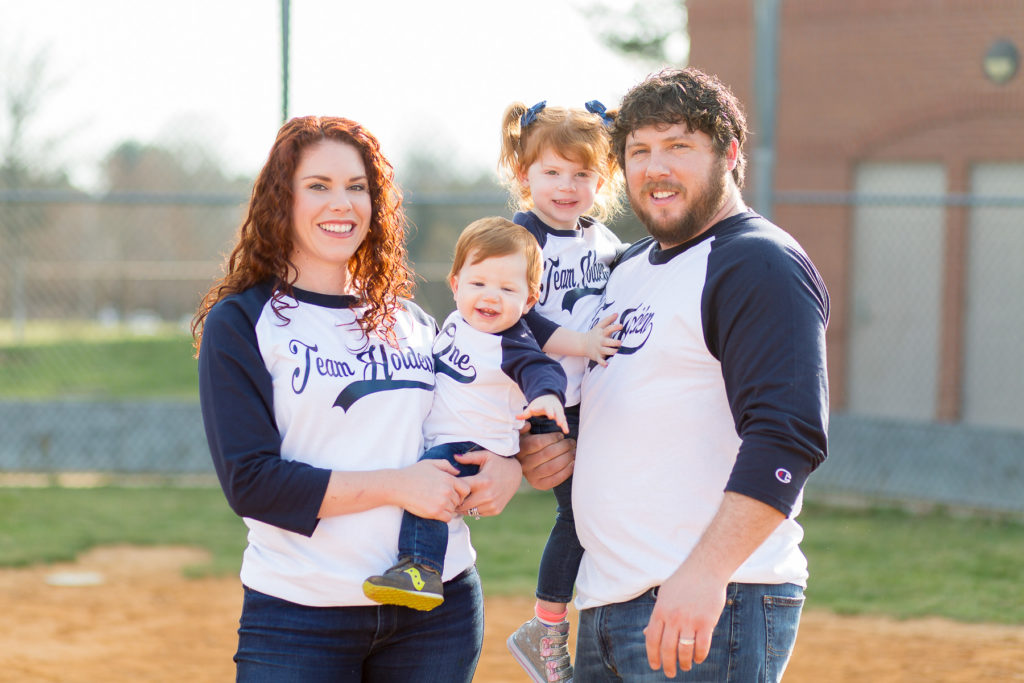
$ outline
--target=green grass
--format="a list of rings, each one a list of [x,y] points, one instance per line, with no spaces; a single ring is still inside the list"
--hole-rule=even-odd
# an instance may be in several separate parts
[[[976,518],[954,518],[940,511],[921,516],[898,510],[839,510],[809,505],[799,517],[807,533],[802,546],[810,564],[809,602],[844,614],[883,613],[899,618],[933,615],[968,621],[994,621],[1024,624],[1024,524]]]
[[[543,549],[555,518],[555,502],[553,493],[519,492],[500,515],[479,520],[469,520],[472,542],[478,554],[478,566],[485,589],[490,592],[533,596],[536,586],[536,574]]]
[[[192,355],[191,338],[181,333],[165,333],[154,336],[128,339],[87,336],[71,341],[48,338],[18,345],[0,345],[0,398],[28,400],[57,399],[102,399],[157,398],[176,400],[195,400],[198,394],[196,362]]]
[[[1013,522],[952,518],[939,512],[921,515],[888,510],[857,510],[808,505],[800,517],[807,533],[803,546],[812,568],[807,607],[847,614],[882,614],[898,618],[940,616],[958,620],[1024,624],[1024,525]],[[209,564],[186,569],[188,576],[236,574],[245,542],[245,526],[229,509],[218,488],[167,488],[106,487],[89,489],[41,488],[0,488],[0,567],[70,560],[87,548],[105,544],[185,544],[207,549],[213,556]],[[553,518],[554,502],[551,494],[519,493],[501,517],[470,522],[486,592],[493,594],[532,595],[540,554]]]
[[[812,569],[807,605],[846,614],[885,614],[900,618],[933,615],[968,621],[1024,623],[1024,524],[953,518],[940,512],[920,516],[893,510],[856,510],[825,507],[807,504],[800,519],[807,533],[803,545]],[[67,489],[55,488],[0,488],[0,565],[11,566],[71,560],[80,552],[100,544],[188,544],[208,549],[213,558],[207,566],[188,568],[188,575],[236,573],[245,541],[245,529],[216,488],[126,488]],[[169,326],[150,336],[131,337],[125,329],[35,322],[27,328],[24,342],[15,345],[12,330],[0,327],[0,400],[159,398],[196,400],[197,382],[190,337]],[[542,548],[553,519],[554,502],[551,494],[519,494],[501,517],[470,522],[486,591],[495,593],[531,595]]]
[[[73,560],[80,553],[94,546],[112,544],[163,545],[189,545],[207,549],[213,558],[206,566],[186,568],[189,576],[229,574],[237,571],[245,541],[245,525],[229,508],[219,488],[132,488],[122,487],[76,488],[43,487],[39,488],[0,488],[0,566],[20,566]]]

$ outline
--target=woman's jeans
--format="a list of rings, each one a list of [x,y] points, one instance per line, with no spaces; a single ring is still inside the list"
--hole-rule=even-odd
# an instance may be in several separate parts
[[[443,574],[443,567],[448,541],[448,524],[443,521],[419,517],[405,510],[403,514],[398,543],[398,558],[408,559]],[[477,475],[480,466],[461,464],[455,460],[454,455],[480,450],[479,446],[472,442],[456,442],[447,444],[441,444],[429,449],[421,456],[420,460],[446,460],[459,470],[458,477]]]
[[[667,678],[661,670],[654,671],[649,667],[643,630],[647,626],[657,598],[657,588],[649,590],[633,600],[581,610],[574,673],[575,683],[648,683],[659,681],[717,683],[775,683],[781,680],[794,646],[804,599],[802,587],[792,584],[748,584],[730,583],[727,588],[726,605],[713,632],[710,653],[704,662],[693,665],[689,671],[679,670],[674,678]]]
[[[576,534],[572,505],[572,476],[553,489],[557,503],[556,519],[543,552],[539,568],[536,597],[541,600],[565,604],[572,600],[574,585],[584,551]],[[530,418],[531,433],[537,434],[561,431],[555,422],[546,418]],[[579,405],[565,409],[569,430],[568,438],[577,438],[579,431]]]
[[[394,605],[329,607],[311,607],[296,604],[245,588],[237,652],[234,658],[237,666],[237,680],[246,683],[358,683],[364,681],[403,683],[418,681],[471,682],[483,642],[483,606],[481,586],[476,569],[472,567],[445,584],[445,601],[432,611],[420,611]]]

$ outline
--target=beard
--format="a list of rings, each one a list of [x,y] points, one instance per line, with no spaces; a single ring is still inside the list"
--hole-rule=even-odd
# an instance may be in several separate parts
[[[644,182],[637,193],[627,184],[627,193],[631,207],[652,237],[656,239],[664,249],[681,244],[701,234],[724,204],[726,197],[726,180],[727,164],[724,156],[716,159],[703,183],[689,188],[671,182],[661,181]],[[658,190],[674,191],[679,193],[686,203],[680,215],[657,218],[653,212],[646,209],[643,198]]]

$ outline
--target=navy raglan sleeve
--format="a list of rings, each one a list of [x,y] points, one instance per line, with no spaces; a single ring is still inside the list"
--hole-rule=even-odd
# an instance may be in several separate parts
[[[789,516],[808,476],[827,456],[828,390],[825,345],[825,332],[829,311],[828,294],[822,279],[806,256],[789,244],[764,237],[745,237],[709,256],[707,280],[701,306],[707,347],[721,363],[726,392],[741,444],[726,490],[742,494],[766,503]]]
[[[237,514],[308,536],[314,532],[331,472],[304,463],[284,460],[280,454],[281,438],[274,415],[272,382],[259,350],[254,327],[257,312],[243,300],[229,299],[216,304],[205,321],[198,366],[200,401],[205,429],[215,469],[229,505]]]
[[[566,375],[558,362],[543,353],[524,322],[520,321],[517,325],[501,334],[501,368],[521,389],[528,402],[544,394],[555,394],[564,405],[567,380]]]
[[[545,345],[552,335],[559,327],[558,325],[537,312],[535,308],[531,308],[522,318],[536,341],[537,345],[541,348]]]
[[[547,235],[543,224],[531,211],[521,211],[515,213],[512,219],[514,223],[523,227],[535,237],[541,249],[546,245]]]

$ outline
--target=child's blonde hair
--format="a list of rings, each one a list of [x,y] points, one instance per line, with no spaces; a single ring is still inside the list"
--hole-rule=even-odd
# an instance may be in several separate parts
[[[545,150],[551,149],[561,156],[596,172],[602,181],[592,209],[588,213],[601,222],[606,221],[617,213],[621,205],[622,180],[617,160],[612,150],[610,133],[608,127],[617,114],[613,111],[608,112],[598,103],[592,102],[587,105],[597,105],[597,112],[577,108],[547,107],[542,103],[529,107],[519,101],[506,108],[502,122],[501,145],[498,167],[512,196],[514,206],[523,211],[534,207],[529,188],[521,183],[520,178]],[[523,117],[528,114],[528,123],[523,126]]]
[[[529,231],[507,219],[500,217],[485,217],[472,222],[462,232],[456,243],[452,266],[449,275],[449,280],[458,275],[471,256],[470,266],[491,257],[498,257],[521,253],[526,257],[527,264],[526,269],[527,290],[530,297],[535,300],[539,297],[542,272],[542,259],[540,247],[536,239]]]

